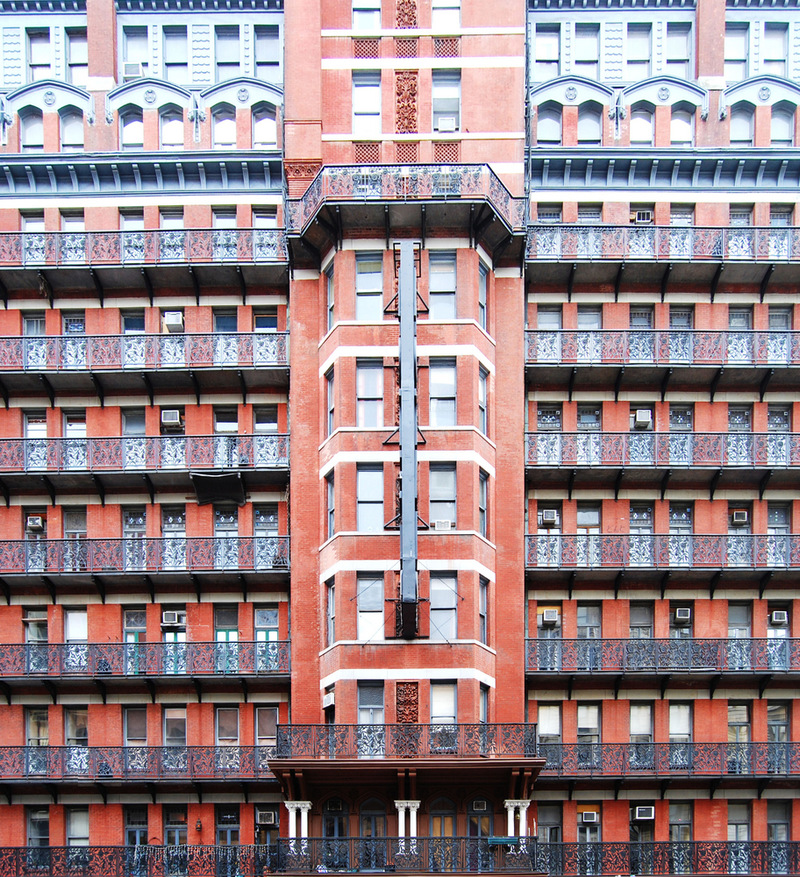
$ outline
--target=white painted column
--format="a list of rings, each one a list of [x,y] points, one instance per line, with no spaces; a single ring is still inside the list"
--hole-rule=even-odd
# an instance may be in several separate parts
[[[409,808],[410,818],[409,835],[412,839],[417,837],[417,815],[421,802],[417,800],[411,800],[406,802]]]
[[[288,835],[289,839],[293,839],[297,837],[297,813],[299,802],[291,801],[284,801],[284,804],[289,814],[289,818]]]
[[[297,802],[301,817],[301,839],[308,839],[308,817],[311,807],[311,802]]]
[[[398,838],[401,839],[405,838],[405,818],[407,806],[407,802],[405,801],[396,800],[394,803],[398,814]]]
[[[507,800],[503,802],[507,812],[507,836],[511,837],[515,836],[515,826],[516,802],[512,800]]]
[[[518,802],[519,806],[519,831],[520,837],[528,837],[527,811],[531,802],[527,800],[521,800]]]

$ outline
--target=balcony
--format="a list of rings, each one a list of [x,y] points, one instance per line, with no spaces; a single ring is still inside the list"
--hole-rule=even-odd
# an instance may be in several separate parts
[[[731,776],[795,776],[800,774],[800,744],[784,743],[666,743],[540,743],[539,754],[546,760],[540,776],[579,777],[655,776],[722,777]]]
[[[490,843],[489,838],[437,837],[398,838],[394,837],[278,839],[275,844],[262,846],[236,846],[194,845],[164,846],[0,847],[0,877],[195,877],[262,877],[269,873],[308,874],[333,872],[389,872],[404,874],[449,872],[462,873],[534,873],[551,875],[589,875],[732,874],[767,875],[800,873],[800,843],[785,841],[723,841],[540,843],[533,838],[521,838],[508,845]]]
[[[526,640],[526,668],[529,673],[580,674],[608,673],[617,674],[712,674],[793,673],[800,672],[800,640],[784,638],[754,639],[604,639],[598,640],[530,639]]]
[[[288,674],[290,669],[290,645],[289,641],[239,642],[130,643],[46,643],[0,644],[0,678],[10,678],[115,677],[142,678],[187,676],[234,676],[280,676]]]

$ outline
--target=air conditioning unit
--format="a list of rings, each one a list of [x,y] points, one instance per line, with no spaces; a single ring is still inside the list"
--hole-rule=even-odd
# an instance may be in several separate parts
[[[637,821],[647,821],[655,819],[655,810],[654,806],[636,806],[634,814],[634,819]]]
[[[599,822],[599,813],[595,811],[587,811],[582,813],[582,823],[595,823]]]
[[[640,210],[631,211],[630,216],[630,222],[637,224],[649,224],[653,222],[653,211],[648,209],[642,209]]]
[[[651,429],[653,422],[653,417],[651,409],[637,409],[635,412],[634,423],[635,429]]]
[[[335,706],[335,696],[333,691],[324,694],[323,696],[322,703],[323,709]]]
[[[163,317],[163,327],[166,332],[173,333],[180,333],[184,331],[184,326],[183,313],[179,311],[173,312],[164,312]]]
[[[146,73],[142,64],[137,62],[125,62],[123,65],[123,82],[127,82],[136,79],[143,78],[146,74]]]
[[[163,409],[161,412],[161,425],[167,427],[180,427],[182,424],[182,415],[179,409]]]
[[[440,519],[433,522],[435,531],[447,531],[453,529],[454,526],[452,521],[448,519]]]
[[[437,121],[436,130],[439,132],[455,132],[457,128],[457,122],[456,117],[439,117]]]
[[[541,524],[542,527],[555,527],[559,525],[559,512],[555,509],[543,509],[540,514]]]
[[[749,522],[749,510],[745,509],[732,510],[731,517],[731,524],[734,526],[746,526]]]
[[[475,800],[472,805],[472,810],[475,812],[482,812],[487,810],[487,802],[484,800]]]
[[[772,626],[784,626],[788,624],[788,612],[785,610],[773,610],[770,615],[770,622]]]
[[[277,814],[274,810],[268,809],[256,809],[256,824],[264,826],[268,825],[270,826],[274,826],[278,824]]]
[[[163,612],[162,613],[162,627],[172,627],[185,625],[186,621],[186,612],[168,610]]]
[[[691,615],[692,611],[690,607],[680,607],[675,609],[675,624],[687,624],[691,622]]]
[[[26,530],[33,532],[42,532],[44,529],[44,517],[40,515],[28,515],[26,519]]]
[[[558,624],[559,620],[559,611],[556,609],[544,609],[541,615],[543,626],[554,626]]]

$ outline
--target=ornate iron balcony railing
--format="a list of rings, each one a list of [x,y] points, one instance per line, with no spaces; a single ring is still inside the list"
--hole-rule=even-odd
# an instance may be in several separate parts
[[[222,778],[241,779],[274,778],[267,764],[273,747],[200,746],[149,747],[145,746],[115,747],[50,746],[12,747],[0,747],[0,777],[7,781],[44,779],[48,781],[63,780],[87,781],[180,779],[205,780]]]
[[[677,775],[698,776],[794,776],[800,774],[800,744],[784,743],[585,743],[571,744],[539,742],[538,753],[546,761],[541,775],[576,776],[614,776],[643,775],[673,776]]]
[[[189,538],[182,536],[155,538],[137,537],[96,539],[92,538],[8,540],[0,542],[0,575],[71,574],[91,573],[102,574],[183,571],[197,572],[210,571],[254,571],[289,568],[289,536],[261,536],[243,537],[233,535]]]
[[[526,259],[537,261],[584,260],[589,261],[601,259],[651,261],[748,261],[791,262],[800,261],[800,228],[750,227],[700,227],[580,225],[536,225],[528,226],[526,250]]]
[[[263,434],[259,435],[225,435],[191,436],[177,435],[94,438],[15,438],[0,439],[0,473],[20,472],[105,471],[183,470],[193,468],[272,468],[289,467],[289,435]]]
[[[526,330],[526,359],[528,363],[549,364],[589,365],[593,364],[746,366],[753,365],[795,366],[800,364],[800,332],[776,330],[756,330],[728,331],[676,329],[642,330],[633,329],[605,330],[540,330]]]
[[[86,370],[103,371],[128,370],[132,371],[198,368],[229,368],[288,367],[288,332],[243,332],[234,333],[77,336],[33,336],[0,338],[0,372],[82,371]]]
[[[324,760],[370,758],[398,758],[477,757],[519,758],[536,756],[536,726],[531,724],[447,724],[305,725],[279,726],[275,756],[278,759],[310,758]]]
[[[35,268],[59,266],[70,267],[86,266],[220,263],[230,264],[288,262],[288,251],[285,231],[281,229],[238,229],[202,229],[80,232],[0,232],[0,266],[22,266]]]
[[[302,197],[287,204],[287,225],[290,232],[301,233],[326,200],[338,202],[403,201],[426,202],[444,200],[487,200],[511,230],[524,230],[525,201],[512,195],[488,165],[455,164],[451,165],[432,165],[396,165],[328,166],[323,168]]]
[[[690,568],[781,568],[800,568],[800,535],[707,535],[676,533],[647,535],[629,534],[608,534],[568,535],[549,533],[526,536],[526,565],[528,569],[560,567],[582,569],[637,567],[659,569]]]
[[[543,873],[553,877],[565,875],[687,875],[728,874],[767,875],[800,873],[800,843],[787,841],[734,841],[538,843],[534,838],[520,838],[509,844],[493,844],[488,838],[438,837],[397,838],[393,837],[280,839],[274,844],[259,846],[218,846],[212,845],[142,846],[0,847],[0,877],[166,877],[261,877],[272,872],[303,874],[338,872],[460,873]]]
[[[0,644],[0,677],[64,677],[111,676],[142,677],[188,675],[232,676],[286,674],[290,669],[290,645],[289,641],[241,642],[128,643],[46,643]]]
[[[532,672],[561,672],[565,673],[600,672],[620,673],[729,672],[775,673],[800,671],[800,639],[778,638],[760,639],[604,639],[596,640],[526,639],[526,669]]]
[[[786,467],[800,465],[800,434],[788,433],[704,433],[632,431],[625,433],[595,432],[542,432],[526,434],[526,465],[535,467],[566,466],[646,466],[692,467],[753,466]]]

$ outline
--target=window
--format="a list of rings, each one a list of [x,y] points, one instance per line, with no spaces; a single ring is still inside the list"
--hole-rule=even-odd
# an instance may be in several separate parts
[[[331,435],[335,428],[335,393],[334,372],[332,368],[325,376],[326,386],[327,412],[327,434]]]
[[[379,30],[381,26],[381,7],[380,0],[353,0],[352,9],[352,26],[354,30]]]
[[[452,359],[431,359],[429,371],[429,383],[430,405],[429,426],[434,427],[448,427],[455,426],[457,422],[456,401],[456,361]]]
[[[168,747],[181,747],[186,746],[187,739],[186,734],[186,710],[184,706],[177,708],[164,708],[164,745]]]
[[[161,209],[159,213],[161,233],[159,243],[161,259],[183,259],[185,255],[183,227],[184,229],[183,214],[182,209]],[[181,341],[181,358],[183,349]]]
[[[162,148],[169,149],[179,149],[183,148],[184,142],[184,127],[183,112],[175,107],[162,112],[160,116],[160,144]]]
[[[326,646],[332,646],[336,639],[335,618],[335,579],[330,579],[326,584]]]
[[[630,139],[631,145],[646,146],[653,146],[654,122],[653,110],[648,106],[641,106],[632,110],[630,124]]]
[[[379,428],[383,426],[383,360],[358,360],[356,370],[357,408],[357,426],[365,428]]]
[[[126,707],[123,714],[124,722],[124,738],[126,747],[143,747],[147,745],[147,712],[145,707]]]
[[[164,846],[183,847],[187,844],[188,835],[187,812],[186,806],[174,805],[165,805],[163,809],[164,827]],[[188,872],[188,864],[183,858],[184,850],[175,850],[173,854],[169,855],[167,860],[171,873],[179,874]]]
[[[68,847],[88,847],[89,843],[89,813],[87,808],[68,808],[66,811],[66,841]],[[69,856],[68,860],[73,866],[77,866],[80,861],[73,856]]]
[[[333,473],[329,473],[326,477],[327,515],[327,538],[331,538],[335,533],[335,483]]]
[[[537,120],[536,136],[538,145],[560,145],[562,141],[562,109],[560,105],[552,102],[548,102],[539,108]]]
[[[480,469],[479,476],[478,509],[479,515],[479,532],[481,536],[488,538],[488,487],[489,477],[487,473]]]
[[[457,603],[458,595],[456,574],[432,572],[430,578],[430,639],[440,641],[451,641],[457,638]]]
[[[691,60],[691,24],[680,22],[667,22],[666,64],[666,74],[682,79],[692,79]]]
[[[484,435],[488,435],[488,373],[482,368],[480,368],[478,382],[478,401],[479,419],[478,426],[480,430]]]
[[[534,52],[533,78],[537,81],[544,81],[560,76],[560,24],[541,24],[536,26]]]
[[[277,218],[277,207],[254,208],[252,211],[252,220],[253,228],[258,230],[275,229],[278,227]]]
[[[87,33],[85,28],[67,29],[66,34],[66,47],[67,81],[74,85],[85,87],[88,80],[88,56]]]
[[[278,708],[273,706],[256,707],[256,746],[275,746],[277,738],[278,714]]]
[[[456,706],[456,684],[452,682],[431,682],[431,724],[455,724],[457,715]]]
[[[479,581],[479,641],[484,644],[488,644],[488,631],[489,627],[488,620],[488,589],[489,583],[485,578],[481,577]]]
[[[671,117],[670,136],[672,145],[683,146],[691,146],[693,143],[693,126],[694,114],[688,110],[673,108]]]
[[[144,135],[143,114],[141,110],[137,108],[128,108],[120,113],[120,139],[122,150],[139,150],[143,149],[144,143]]]
[[[455,528],[457,520],[456,515],[456,464],[430,464],[430,523],[432,527],[446,529]]]
[[[434,71],[432,77],[433,130],[439,132],[453,132],[460,130],[460,107],[461,85],[460,73]]]
[[[239,740],[239,720],[238,707],[217,707],[216,712],[216,745],[219,747],[233,747],[238,746]]]
[[[432,24],[432,29],[435,31],[448,33],[460,30],[460,12],[461,0],[432,0],[431,18]]]
[[[357,509],[357,530],[361,532],[382,532],[384,526],[383,513],[384,498],[383,471],[382,466],[366,465],[358,465],[357,470],[356,495]]]
[[[730,116],[730,146],[753,146],[754,120],[754,115],[753,108],[748,104],[739,104],[732,108]]]
[[[599,762],[599,754],[597,745],[600,741],[600,706],[596,704],[583,704],[579,703],[577,709],[577,741],[578,745],[577,754],[578,765],[582,768],[591,767]]]
[[[380,72],[353,72],[353,85],[352,104],[353,108],[352,129],[353,137],[359,139],[375,140],[380,138],[382,129],[381,118],[381,77]]]
[[[125,26],[123,30],[123,45],[124,73],[123,79],[148,75],[149,65],[149,54],[148,31],[147,26]]]
[[[212,225],[215,230],[212,234],[213,257],[218,260],[235,260],[238,254],[237,237],[235,230],[237,226],[236,208],[214,208],[212,212]],[[237,318],[235,312],[225,313],[215,312],[214,317],[214,332],[228,332],[233,333],[237,331]],[[229,339],[223,339],[220,344],[225,345],[229,343]]]
[[[357,635],[358,641],[379,641],[384,639],[384,584],[382,574],[359,574],[357,578],[357,598],[358,614]]]
[[[275,147],[277,143],[277,129],[276,114],[274,108],[264,107],[254,107],[252,114],[252,142],[253,148],[268,148]]]
[[[255,41],[255,76],[261,79],[273,79],[280,66],[280,33],[278,25],[256,25],[254,29]]]
[[[794,146],[795,110],[795,106],[782,102],[773,106],[771,112],[771,146]]]
[[[748,77],[749,41],[749,29],[747,24],[726,24],[724,47],[724,74],[727,82],[738,82]]]
[[[20,148],[22,152],[41,152],[44,148],[44,137],[43,116],[41,111],[31,108],[27,108],[20,112],[19,118],[20,126]]]
[[[326,298],[327,320],[327,330],[330,331],[333,327],[335,320],[335,296],[334,273],[334,266],[332,262],[325,272]]]
[[[187,27],[170,25],[162,28],[163,40],[163,75],[166,80],[175,84],[183,85],[188,83],[189,77]]]
[[[82,151],[84,146],[84,132],[83,115],[81,111],[70,107],[63,110],[59,113],[60,129],[60,145],[61,151]]]
[[[787,38],[788,32],[786,23],[779,23],[767,22],[764,26],[764,38],[761,52],[762,58],[762,73],[786,78],[787,68]]]
[[[212,137],[213,147],[217,149],[233,149],[236,145],[236,114],[234,108],[227,105],[214,109],[212,116]]]
[[[370,254],[359,254],[356,258],[356,320],[374,322],[383,321],[383,291],[381,254],[377,253]]]
[[[125,845],[129,847],[144,846],[148,845],[148,819],[146,806],[128,805],[124,807],[125,833]],[[135,851],[133,861],[133,873],[137,872],[136,863],[139,851]]]
[[[488,282],[488,269],[481,263],[479,264],[478,307],[478,322],[481,328],[487,330],[487,304]]]
[[[627,24],[627,50],[626,73],[628,80],[637,81],[647,78],[651,75],[651,58],[652,54],[651,43],[651,24]]]
[[[46,807],[31,807],[27,811],[27,846],[34,848],[49,847],[49,813]],[[36,868],[43,867],[49,867],[49,850],[41,850],[41,856],[35,850],[28,863]]]
[[[578,110],[578,120],[577,135],[578,145],[600,145],[602,138],[602,111],[600,106],[593,102],[588,102],[581,105]]]
[[[215,49],[216,81],[219,82],[239,76],[240,71],[239,25],[216,25],[215,30]]]
[[[600,35],[599,24],[576,24],[575,29],[574,56],[573,70],[575,74],[587,78],[597,80],[599,72],[599,39]]]
[[[430,254],[429,261],[429,320],[452,320],[456,318],[456,260],[455,253],[443,253],[435,252]]]
[[[27,38],[28,82],[35,82],[51,78],[52,74],[51,60],[50,33],[49,28],[42,29],[28,29],[26,33]]]

